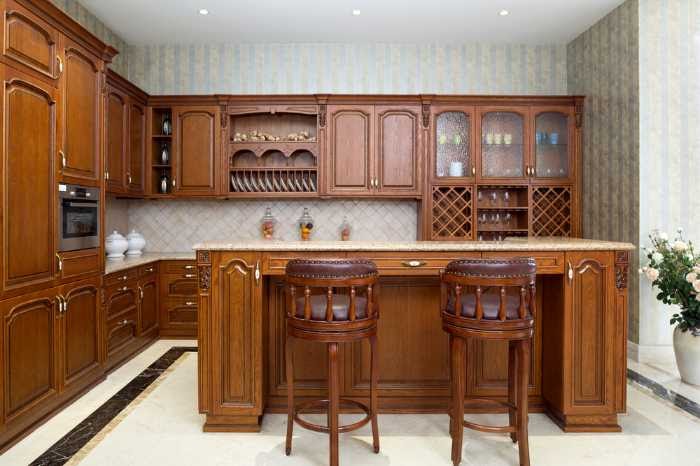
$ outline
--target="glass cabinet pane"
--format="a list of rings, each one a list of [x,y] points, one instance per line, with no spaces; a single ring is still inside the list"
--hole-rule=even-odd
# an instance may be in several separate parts
[[[568,119],[568,115],[558,112],[544,112],[537,115],[535,122],[535,151],[536,155],[535,166],[535,175],[538,177],[553,178],[565,178],[569,176]]]
[[[471,176],[472,163],[470,149],[470,140],[471,118],[468,114],[457,111],[439,113],[436,120],[435,149],[436,159],[435,177],[456,177]]]
[[[524,120],[522,115],[514,112],[490,112],[483,115],[482,122],[482,177],[501,178],[520,177],[524,176]]]

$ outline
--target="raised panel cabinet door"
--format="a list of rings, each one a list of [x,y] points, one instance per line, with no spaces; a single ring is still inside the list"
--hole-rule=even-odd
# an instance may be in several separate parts
[[[56,216],[56,189],[54,173],[54,159],[56,152],[56,91],[48,85],[23,73],[15,71],[8,67],[3,67],[3,90],[0,111],[2,115],[2,129],[0,144],[2,152],[2,161],[0,165],[2,197],[2,291],[6,292],[29,285],[38,285],[53,282],[56,271],[55,246]]]
[[[105,123],[106,129],[106,154],[105,158],[106,172],[106,187],[108,192],[122,194],[126,189],[126,167],[128,155],[127,137],[129,112],[128,97],[123,93],[110,87],[107,92],[106,101]]]
[[[419,142],[420,138],[419,119],[420,110],[418,106],[402,108],[377,106],[375,110],[377,125],[377,136],[376,155],[377,163],[375,188],[378,189],[378,194],[390,194],[419,195],[420,162],[422,158],[420,154],[421,146]]]
[[[221,254],[219,263],[212,264],[213,272],[212,285],[219,288],[211,291],[221,298],[213,309],[211,328],[221,329],[213,335],[212,352],[214,361],[222,361],[221,368],[216,374],[221,379],[213,381],[213,414],[219,415],[234,414],[262,414],[262,311],[261,282],[259,262],[255,253],[245,254]]]
[[[62,327],[62,343],[63,347],[61,352],[62,370],[62,381],[65,389],[82,379],[100,365],[99,341],[100,337],[100,295],[99,278],[94,278],[77,284],[65,285],[62,289],[62,294],[65,300],[61,315]]]
[[[142,334],[152,330],[158,326],[158,283],[155,275],[142,280],[139,284],[139,333]]]
[[[3,55],[50,79],[57,79],[60,74],[61,63],[57,53],[59,35],[58,31],[43,20],[13,0],[9,0],[4,3],[3,20],[3,33],[0,37]]]
[[[614,358],[615,354],[615,318],[616,314],[614,265],[613,252],[573,252],[566,255],[567,265],[565,304],[571,328],[565,333],[571,336],[569,348],[565,348],[564,375],[565,384],[564,403],[565,414],[615,414]]]
[[[217,107],[179,107],[174,110],[175,130],[175,165],[176,175],[172,181],[174,185],[174,192],[190,195],[215,195],[217,190],[216,181],[218,161],[220,124]]]
[[[56,326],[58,311],[57,289],[55,288],[9,300],[0,305],[3,322],[3,363],[2,374],[4,422],[9,422],[55,396],[58,392],[56,341],[57,337]]]
[[[64,38],[65,46],[63,51],[64,61],[64,72],[61,79],[62,86],[61,129],[61,142],[62,152],[59,156],[60,170],[62,181],[98,186],[101,180],[100,165],[101,124],[100,120],[101,78],[102,62],[72,40]]]
[[[129,141],[129,160],[126,177],[127,188],[130,193],[137,194],[145,194],[146,154],[146,110],[144,106],[138,103],[130,102]]]
[[[329,119],[329,132],[327,154],[327,167],[328,194],[371,194],[373,171],[372,167],[373,159],[373,106],[363,106],[357,105],[337,106],[329,105],[328,109]]]

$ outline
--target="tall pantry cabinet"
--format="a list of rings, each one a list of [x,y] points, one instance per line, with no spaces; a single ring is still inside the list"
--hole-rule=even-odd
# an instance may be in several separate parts
[[[58,252],[58,186],[60,182],[102,187],[103,93],[106,66],[117,52],[100,41],[47,0],[0,0],[0,72],[3,87],[0,96],[0,196],[2,231],[0,260],[0,451],[103,376],[103,356],[100,346],[100,293],[103,252],[101,248],[78,254]],[[73,275],[64,269],[81,271]]]

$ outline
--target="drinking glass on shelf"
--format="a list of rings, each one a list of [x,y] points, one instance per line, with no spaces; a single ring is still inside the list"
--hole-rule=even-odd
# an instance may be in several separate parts
[[[509,224],[512,218],[512,217],[511,213],[506,213],[504,218],[504,222],[507,224]]]
[[[500,222],[500,215],[499,213],[495,213],[494,215],[493,213],[491,219],[492,223],[497,224]]]
[[[494,190],[494,192],[492,192],[490,196],[492,205],[493,204],[495,204],[497,200],[497,194]]]
[[[508,204],[510,199],[510,195],[508,191],[505,191],[503,197],[504,200],[506,204]]]
[[[482,191],[480,190],[478,190],[478,193],[477,198],[480,203],[483,199]]]

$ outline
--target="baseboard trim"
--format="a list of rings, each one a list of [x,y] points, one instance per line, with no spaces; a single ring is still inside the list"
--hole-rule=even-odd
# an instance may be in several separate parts
[[[628,340],[627,345],[628,358],[636,362],[642,363],[652,361],[656,361],[670,357],[673,357],[673,345],[641,345]]]

